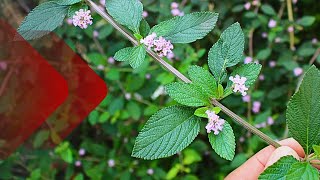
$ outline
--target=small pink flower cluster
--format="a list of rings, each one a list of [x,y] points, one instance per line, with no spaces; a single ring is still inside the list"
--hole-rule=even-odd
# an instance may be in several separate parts
[[[247,64],[252,62],[253,60],[253,58],[248,56],[246,58],[245,56],[244,63],[245,64]]]
[[[277,21],[273,19],[270,19],[268,25],[269,28],[273,28],[276,27],[277,23]]]
[[[149,35],[145,38],[140,40],[140,42],[147,46],[148,49],[154,48],[154,52],[155,50],[161,58],[162,57],[166,56],[171,53],[172,53],[173,46],[170,41],[168,41],[164,38],[160,36],[158,39],[156,33],[151,33],[153,34]]]
[[[272,117],[268,117],[266,122],[261,122],[263,123],[257,124],[254,126],[257,128],[263,128],[267,127],[268,124],[270,126],[274,124],[274,119]]]
[[[261,106],[261,102],[257,101],[254,101],[253,103],[252,112],[257,113],[261,112],[260,111]]]
[[[207,116],[208,114],[208,119],[209,119],[208,123],[205,128],[206,128],[208,134],[209,133],[212,131],[213,131],[215,135],[217,135],[222,131],[224,123],[225,123],[225,120],[224,119],[220,119],[220,117],[219,116],[215,114],[215,112],[208,110],[206,112]]]
[[[92,25],[93,22],[92,21],[93,18],[92,18],[90,13],[92,12],[89,10],[80,9],[79,11],[76,11],[74,16],[73,17],[73,24],[74,26],[78,26],[82,29],[85,29],[89,26],[87,25]]]
[[[171,5],[171,14],[174,16],[183,16],[184,14],[184,12],[179,10],[179,4],[175,2],[172,2]]]
[[[257,0],[253,0],[252,3],[251,2],[247,2],[244,4],[244,8],[247,10],[249,10],[251,7],[251,3],[253,6],[259,6],[260,4],[261,3]]]
[[[297,77],[303,74],[303,69],[300,67],[298,67],[293,70],[295,76]]]
[[[246,77],[241,77],[237,74],[235,77],[231,76],[230,75],[229,80],[233,82],[233,91],[235,92],[239,92],[243,95],[241,96],[246,96],[247,94],[247,92],[245,92],[249,89],[245,86],[245,83],[247,79]]]

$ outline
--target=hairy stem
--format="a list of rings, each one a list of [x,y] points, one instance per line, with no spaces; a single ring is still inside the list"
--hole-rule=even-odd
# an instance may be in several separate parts
[[[280,147],[280,144],[279,144],[266,135],[250,124],[237,115],[217,101],[217,100],[213,99],[212,104],[221,108],[223,112],[229,116],[241,125],[252,133],[257,135],[262,139],[269,144],[274,146],[275,147]],[[136,45],[140,44],[134,39],[132,35],[125,30],[122,26],[115,22],[111,16],[102,10],[101,11],[100,7],[90,0],[87,0],[87,1],[93,10],[94,10],[113,26],[116,29],[120,32],[135,45]],[[154,52],[150,50],[147,50],[147,53],[153,58],[157,61],[165,68],[181,80],[186,83],[191,83],[191,80],[186,77],[176,69],[169,64],[160,57]]]
[[[288,19],[290,22],[291,23],[295,22],[294,21],[293,16],[292,4],[292,0],[287,0],[287,7],[288,15]],[[294,41],[294,31],[290,32],[289,31],[290,41],[290,49],[294,51],[295,50]]]

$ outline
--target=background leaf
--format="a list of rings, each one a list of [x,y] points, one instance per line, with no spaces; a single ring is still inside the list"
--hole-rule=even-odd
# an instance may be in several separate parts
[[[228,160],[232,160],[234,158],[235,152],[236,143],[235,142],[235,137],[232,128],[228,122],[226,120],[223,129],[218,135],[214,135],[214,133],[209,133],[208,135],[210,144],[217,154],[221,157]]]
[[[235,23],[228,28],[222,33],[220,38],[213,46],[210,50],[209,52],[208,63],[209,67],[215,78],[219,84],[225,75],[226,68],[229,67],[233,66],[239,63],[242,59],[244,48],[244,35],[242,31],[239,23]]]
[[[62,24],[65,17],[68,11],[69,6],[64,5],[60,5],[54,2],[46,2],[41,4],[31,11],[21,24],[19,28],[18,27],[18,32],[24,39],[29,40],[39,38],[49,33],[55,29]]]
[[[290,169],[288,173],[287,174],[286,179],[291,180],[315,180],[319,179],[319,174],[318,170],[311,166],[309,163],[305,162],[300,162],[293,164]]]
[[[163,109],[159,111],[150,118],[147,122],[144,127],[139,134],[136,140],[136,142],[131,156],[146,159],[156,159],[170,156],[182,150],[190,144],[198,134],[200,130],[200,119],[193,115],[194,110],[186,107],[180,106],[172,106]]]
[[[138,0],[106,0],[106,8],[109,14],[119,23],[125,26],[126,26],[135,33],[139,33],[140,22],[142,19],[143,7],[142,3]]]
[[[81,0],[55,0],[55,4],[56,3],[60,5],[71,5],[81,2]]]
[[[305,150],[306,154],[309,154],[312,149],[312,145],[316,144],[320,144],[320,90],[320,73],[318,69],[313,65],[307,72],[304,77],[299,89],[297,93],[295,93],[288,104],[288,107],[286,115],[289,131],[293,138],[297,140],[301,144]]]
[[[175,17],[169,20],[162,22],[151,29],[150,33],[156,32],[157,37],[162,36],[166,39],[171,41],[171,43],[190,43],[202,38],[205,36],[214,28],[218,18],[218,14],[210,12],[197,12],[181,16]]]
[[[183,105],[196,107],[201,106],[210,105],[210,99],[208,95],[199,87],[193,84],[189,84],[180,82],[176,82],[166,85],[166,91],[172,99]]]

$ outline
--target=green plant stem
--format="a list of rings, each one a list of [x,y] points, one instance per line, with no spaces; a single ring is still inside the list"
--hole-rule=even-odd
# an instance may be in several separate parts
[[[253,126],[247,122],[230,110],[217,101],[217,100],[213,99],[212,104],[221,108],[223,112],[229,116],[245,128],[252,133],[257,135],[266,142],[271,145],[275,147],[280,147],[280,144],[279,144]],[[132,35],[125,30],[122,26],[115,22],[111,16],[102,10],[101,11],[100,7],[90,0],[87,0],[87,1],[91,8],[104,18],[107,21],[116,29],[121,33],[130,41],[135,45],[136,45],[140,44],[134,39]],[[191,80],[186,77],[176,69],[169,64],[160,57],[154,52],[150,50],[147,50],[147,53],[153,58],[160,63],[163,67],[169,71],[182,81],[186,83],[191,83]]]
[[[288,19],[291,22],[289,23],[293,23],[294,22],[293,15],[292,4],[292,0],[286,0],[287,2]],[[294,30],[293,32],[289,32],[290,42],[290,48],[291,50],[295,50],[294,41]]]

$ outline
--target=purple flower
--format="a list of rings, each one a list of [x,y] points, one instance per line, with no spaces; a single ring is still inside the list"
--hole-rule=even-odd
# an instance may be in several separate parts
[[[246,58],[245,56],[244,63],[245,64],[247,64],[252,62],[253,60],[253,58],[248,56]]]
[[[168,53],[166,57],[171,60],[172,59],[176,56],[175,55],[172,51],[171,53]]]
[[[246,77],[242,77],[237,74],[237,75],[234,76],[236,77],[231,76],[230,75],[229,80],[233,82],[232,88],[233,86],[233,90],[236,94],[236,92],[239,92],[243,95],[241,96],[246,96],[247,94],[247,92],[245,92],[249,89],[245,86],[245,83],[247,79]]]
[[[250,102],[251,98],[251,96],[247,95],[242,97],[243,102]]]
[[[99,36],[99,32],[95,30],[93,32],[93,37],[96,38]]]
[[[180,5],[176,2],[172,2],[171,5],[171,9],[177,9],[179,6]]]
[[[154,170],[150,168],[147,170],[147,174],[149,175],[153,175],[154,174]]]
[[[153,34],[149,35],[143,39],[140,40],[140,44],[141,43],[147,46],[147,47],[150,51],[151,49],[154,45],[154,41],[157,36],[156,33],[151,33]]]
[[[270,21],[269,19],[268,27],[270,28],[274,28],[277,24],[277,22],[275,20],[271,19]]]
[[[76,168],[77,167],[80,167],[82,165],[81,161],[77,160],[75,163]]]
[[[268,117],[267,120],[267,124],[269,125],[273,125],[274,123],[274,119],[272,117]]]
[[[269,63],[269,67],[275,67],[276,66],[276,62],[271,60]]]
[[[269,35],[265,32],[264,32],[261,34],[262,38],[267,38],[268,36]]]
[[[84,156],[86,152],[85,149],[81,148],[78,152],[78,153],[80,156]]]
[[[257,6],[260,4],[259,0],[253,0],[252,3],[252,5]]]
[[[239,139],[239,143],[240,141],[241,143],[245,141],[245,139],[242,135]]]
[[[66,20],[66,21],[68,25],[72,25],[73,24],[73,20],[69,18]]]
[[[129,93],[125,93],[125,98],[126,100],[130,100],[131,98],[131,94]]]
[[[92,25],[93,22],[92,21],[93,18],[92,18],[90,13],[92,12],[89,10],[80,9],[79,11],[76,11],[74,16],[73,17],[73,24],[74,26],[78,26],[82,29],[85,29],[89,26],[87,25]]]
[[[115,62],[114,58],[113,57],[109,57],[107,61],[108,61],[109,64],[114,64]]]
[[[247,10],[249,10],[251,6],[251,4],[252,3],[248,2],[244,4],[244,8]]]
[[[217,115],[216,115],[214,111],[207,110],[206,113],[208,116],[208,123],[205,128],[206,128],[208,134],[211,133],[212,130],[216,136],[217,135],[222,131],[224,123],[225,123],[225,120],[223,119],[219,119],[221,118]]]
[[[292,0],[292,3],[295,4],[296,4],[298,0]]]
[[[287,30],[287,31],[291,33],[292,32],[294,32],[294,27],[293,26],[289,26]]]
[[[313,38],[312,40],[312,44],[317,44],[318,42],[317,38]]]
[[[261,81],[265,80],[265,76],[262,74],[260,75],[259,76],[259,80]]]
[[[302,75],[303,73],[303,69],[299,67],[298,67],[293,70],[294,74],[296,77]]]
[[[162,37],[158,37],[160,38],[158,40],[154,40],[154,44],[155,48],[154,49],[158,54],[161,57],[167,56],[169,54],[167,53],[172,53],[173,46],[170,41],[168,41]]]
[[[103,70],[106,68],[102,65],[98,65],[97,68],[97,69],[102,71]]]
[[[113,159],[109,159],[108,162],[108,166],[112,168],[113,167],[115,166],[115,161]]]
[[[7,68],[7,63],[3,61],[1,62],[0,60],[0,70],[1,70],[5,71]]]
[[[105,0],[100,0],[100,4],[104,6],[106,5],[106,4]]]
[[[149,15],[147,11],[143,11],[142,16],[145,18],[149,16],[147,15]]]
[[[149,80],[150,78],[151,80],[151,74],[147,74],[146,73],[145,78]]]
[[[171,12],[172,15],[174,16],[178,16],[182,13],[181,12],[179,9],[172,9]]]
[[[261,106],[261,102],[258,101],[254,101],[253,104],[252,111],[255,113],[259,113],[260,111]]]

